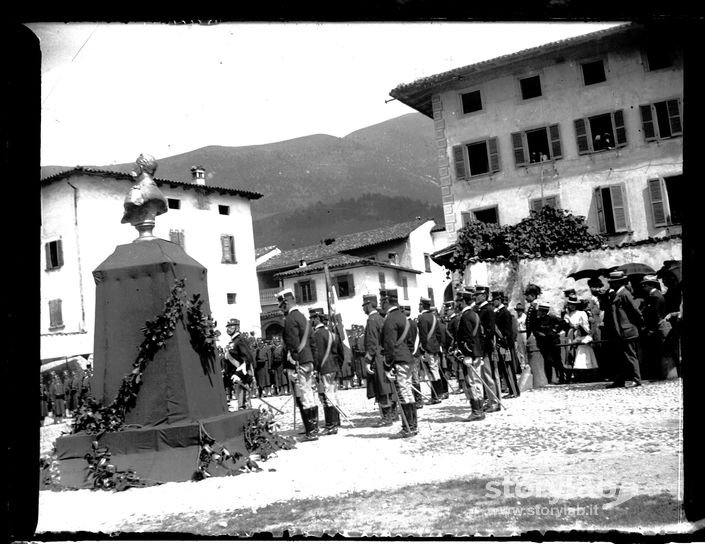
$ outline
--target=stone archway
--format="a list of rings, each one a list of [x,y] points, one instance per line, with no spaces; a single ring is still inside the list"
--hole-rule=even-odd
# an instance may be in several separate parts
[[[265,339],[270,340],[276,336],[282,339],[283,331],[283,327],[280,323],[274,322],[270,322],[263,330]]]

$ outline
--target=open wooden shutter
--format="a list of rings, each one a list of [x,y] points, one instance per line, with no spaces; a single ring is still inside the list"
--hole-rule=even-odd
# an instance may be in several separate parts
[[[462,226],[465,226],[471,222],[473,218],[470,212],[461,212],[461,218]]]
[[[671,135],[678,135],[682,134],[682,128],[680,112],[679,100],[677,99],[667,101],[667,108],[669,119],[671,131]]]
[[[294,285],[294,293],[297,305],[298,304],[302,304],[303,302],[302,297],[302,293],[301,284],[297,281]]]
[[[311,301],[309,302],[315,303],[317,300],[317,296],[316,285],[315,280],[310,280]]]
[[[663,196],[663,189],[661,179],[657,178],[648,181],[649,191],[654,222],[654,226],[666,226],[668,223],[666,208]]]
[[[606,223],[604,213],[604,208],[602,196],[602,188],[595,188],[595,198],[597,214],[598,224],[598,228],[600,233],[606,233]]]
[[[536,199],[532,200],[530,204],[531,206],[532,211],[539,212],[542,210],[543,204],[542,200],[539,198],[540,199]]]
[[[544,206],[549,206],[553,208],[558,208],[558,200],[557,196],[549,196],[551,197],[546,197],[544,200]]]
[[[355,295],[354,276],[351,274],[347,276],[347,277],[349,292],[349,296],[352,297]]]
[[[48,270],[52,268],[51,256],[51,252],[50,243],[45,243],[45,248],[46,270]]]
[[[560,139],[560,133],[558,124],[554,124],[549,126],[549,132],[551,144],[551,151],[553,159],[562,158],[562,151]]]
[[[56,241],[57,263],[57,267],[61,267],[64,263],[63,254],[62,239],[61,241],[60,239]]]
[[[489,139],[488,142],[489,160],[491,173],[494,173],[500,171],[499,153],[498,149],[497,138],[495,137]]]
[[[613,216],[615,225],[615,229],[617,232],[627,230],[628,228],[628,218],[626,201],[626,197],[623,184],[619,184],[610,186],[612,205]]]
[[[641,105],[640,109],[642,120],[642,128],[646,141],[656,140],[655,130],[653,121],[652,110],[650,105]]]
[[[587,130],[586,123],[584,119],[577,119],[574,121],[578,152],[580,154],[587,153],[591,151],[589,139],[587,134]]]
[[[615,130],[616,145],[617,147],[626,145],[627,143],[626,131],[624,121],[623,110],[618,110],[613,113],[613,117]]]
[[[516,133],[512,133],[511,135],[515,161],[516,166],[520,166],[525,165],[527,161],[523,141],[522,133],[518,132]]]
[[[453,146],[453,158],[455,167],[456,179],[459,180],[467,180],[467,172],[465,163],[463,145]]]

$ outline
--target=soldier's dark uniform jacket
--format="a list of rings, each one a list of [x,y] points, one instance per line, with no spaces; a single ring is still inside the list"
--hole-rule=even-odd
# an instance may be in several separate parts
[[[413,360],[410,349],[406,342],[405,334],[408,334],[407,319],[405,314],[400,311],[398,307],[393,307],[387,312],[382,329],[382,342],[385,360],[384,365],[386,370],[391,370],[396,362],[412,364]]]
[[[425,352],[436,355],[440,353],[443,340],[443,334],[440,321],[431,311],[423,311],[418,318],[418,332],[420,336],[420,342],[421,346]]]
[[[460,313],[456,338],[457,346],[465,356],[472,357],[480,357],[484,356],[484,350],[479,334],[480,322],[479,317],[475,311],[467,307]],[[477,333],[473,333],[476,327],[478,328]]]
[[[337,373],[340,372],[341,366],[344,359],[344,352],[343,345],[338,336],[332,333],[324,326],[319,326],[314,329],[311,345],[314,361],[314,369],[321,374]],[[324,362],[329,341],[331,341],[331,347],[327,357]]]
[[[238,366],[245,362],[246,366],[244,370],[233,369],[231,374],[238,376],[243,383],[248,383],[252,381],[252,375],[254,371],[254,356],[249,341],[240,334],[233,338],[228,347],[228,351],[231,357],[236,360]]]
[[[409,325],[409,330],[407,334],[406,342],[413,357],[415,349],[416,340],[418,335],[418,326],[416,320],[412,319],[413,318],[408,317]]]
[[[292,358],[300,364],[313,363],[313,357],[310,345],[310,326],[307,326],[308,321],[298,308],[292,308],[288,313],[285,319],[284,328],[284,341],[287,349]],[[285,368],[295,368],[295,365],[286,359],[284,364]],[[303,342],[304,338],[306,339],[301,351],[299,353],[299,347]]]
[[[498,336],[498,343],[503,347],[507,348],[513,346],[516,339],[513,324],[513,316],[505,306],[502,306],[495,314],[495,320],[497,328],[501,334],[501,338]]]
[[[481,327],[480,334],[483,344],[483,348],[486,354],[491,353],[493,345],[493,341],[495,334],[495,312],[489,303],[483,302],[477,313],[480,319]]]
[[[457,333],[460,321],[460,314],[459,312],[452,315],[448,323],[446,330],[446,342],[444,346],[448,352],[454,344],[457,345]]]
[[[391,387],[388,381],[384,375],[384,360],[382,354],[381,333],[382,335],[383,319],[377,311],[368,315],[364,333],[364,338],[365,354],[370,358],[363,360],[365,364],[369,363],[375,373],[367,377],[367,398],[379,397],[391,394]]]

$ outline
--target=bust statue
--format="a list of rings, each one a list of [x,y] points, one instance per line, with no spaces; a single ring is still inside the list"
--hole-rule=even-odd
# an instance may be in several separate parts
[[[136,170],[130,173],[138,182],[130,189],[124,200],[124,212],[121,223],[130,223],[138,230],[139,236],[135,241],[154,239],[152,232],[155,225],[155,216],[168,212],[167,200],[157,186],[154,180],[153,176],[157,168],[157,163],[153,156],[141,154],[136,161]]]

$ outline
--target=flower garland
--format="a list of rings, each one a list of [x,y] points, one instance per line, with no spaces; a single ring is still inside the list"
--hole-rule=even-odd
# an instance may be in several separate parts
[[[121,471],[117,470],[116,466],[110,463],[111,454],[108,448],[100,448],[97,441],[92,442],[92,450],[84,456],[88,463],[88,478],[93,480],[92,488],[97,489],[121,491],[133,487],[144,487],[150,485],[156,485],[163,482],[148,482],[139,478],[133,470]]]
[[[215,371],[214,367],[218,352],[217,340],[221,333],[216,328],[217,322],[213,320],[211,314],[205,314],[202,310],[203,301],[200,297],[200,294],[194,294],[187,306],[187,330],[189,331],[191,344],[194,349],[199,355],[205,373]]]

